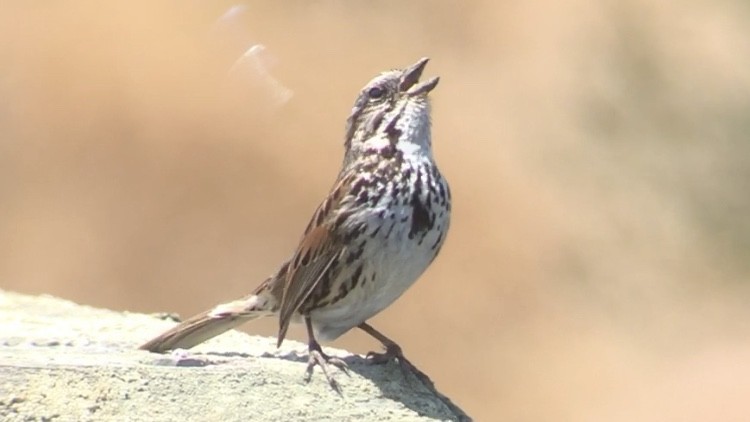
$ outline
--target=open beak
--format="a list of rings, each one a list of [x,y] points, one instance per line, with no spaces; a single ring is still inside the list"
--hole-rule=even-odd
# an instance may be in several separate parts
[[[419,82],[419,79],[429,59],[425,57],[421,59],[417,62],[404,70],[399,87],[401,92],[404,92],[409,95],[417,95],[429,93],[438,84],[439,78],[435,77],[423,82]]]

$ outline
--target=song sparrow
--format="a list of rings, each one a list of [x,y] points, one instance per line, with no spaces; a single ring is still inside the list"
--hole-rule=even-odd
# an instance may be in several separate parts
[[[439,171],[432,154],[429,94],[437,85],[439,78],[418,81],[429,59],[424,58],[405,69],[386,71],[371,80],[361,91],[347,120],[343,166],[331,191],[313,215],[293,256],[248,296],[192,317],[143,345],[141,349],[158,352],[179,348],[190,348],[251,319],[272,315],[279,315],[278,346],[284,340],[290,321],[304,321],[307,328],[309,352],[308,377],[316,365],[320,366],[331,386],[338,388],[326,365],[332,364],[346,370],[344,362],[323,352],[317,340],[332,341],[356,326],[379,340],[385,347],[385,353],[372,352],[367,356],[376,363],[396,359],[403,364],[410,364],[396,343],[365,322],[390,305],[406,291],[434,260],[444,241],[449,227],[451,200],[448,184]]]

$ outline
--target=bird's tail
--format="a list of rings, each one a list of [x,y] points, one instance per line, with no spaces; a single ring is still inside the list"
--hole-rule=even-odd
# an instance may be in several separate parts
[[[212,309],[191,317],[139,347],[144,350],[160,353],[176,349],[189,349],[242,324],[250,320],[273,314],[274,303],[268,303],[274,299],[268,294],[268,290],[258,289],[255,293],[241,299],[219,305]]]

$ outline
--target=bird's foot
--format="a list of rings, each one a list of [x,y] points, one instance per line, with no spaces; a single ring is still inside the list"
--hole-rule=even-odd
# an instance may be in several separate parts
[[[404,355],[400,346],[394,342],[390,341],[391,342],[384,342],[384,346],[386,347],[386,351],[382,353],[371,351],[366,356],[369,362],[373,364],[383,364],[392,361],[396,361],[399,365],[405,378],[409,379],[407,374],[411,373],[428,386],[432,386],[434,384],[431,379],[408,360]]]
[[[341,394],[340,386],[334,378],[329,370],[329,365],[332,365],[338,368],[348,375],[348,365],[342,359],[325,354],[322,349],[319,343],[315,342],[309,342],[309,356],[306,374],[308,383],[311,379],[315,366],[319,366],[321,369],[329,384],[337,393]]]

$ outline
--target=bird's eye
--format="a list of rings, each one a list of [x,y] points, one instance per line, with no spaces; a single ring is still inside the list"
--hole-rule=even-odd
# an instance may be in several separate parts
[[[368,90],[368,96],[370,99],[374,99],[376,100],[382,98],[385,92],[381,87],[373,87]]]

